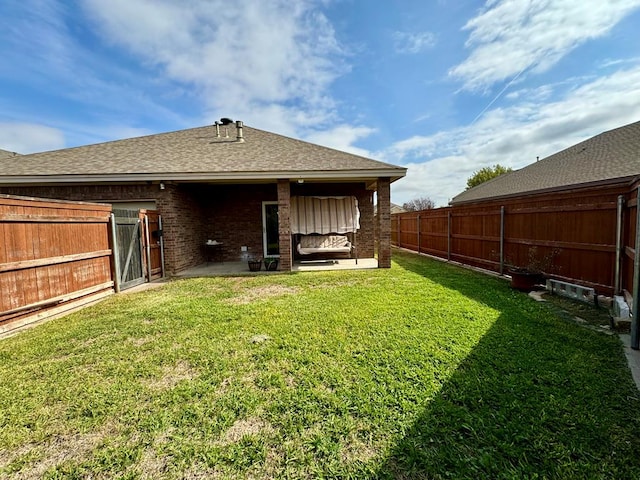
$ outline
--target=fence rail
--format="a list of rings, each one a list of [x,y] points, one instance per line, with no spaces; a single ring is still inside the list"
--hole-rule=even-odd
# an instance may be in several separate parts
[[[495,201],[472,205],[461,205],[392,215],[392,244],[445,259],[504,273],[509,266],[517,267],[538,266],[550,277],[595,288],[600,293],[613,294],[615,290],[632,292],[633,266],[635,255],[635,227],[637,186],[628,183],[526,197],[499,202]]]
[[[112,250],[109,240],[110,205],[40,199],[0,195],[0,333],[6,333],[47,317],[64,313],[113,293],[111,258]]]

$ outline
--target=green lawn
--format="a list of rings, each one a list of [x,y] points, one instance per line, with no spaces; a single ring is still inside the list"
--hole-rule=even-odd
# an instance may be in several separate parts
[[[395,252],[393,269],[175,281],[152,291],[115,296],[97,305],[0,342],[0,478],[472,478],[640,478],[640,394],[633,383],[617,338],[586,329],[555,315],[554,310],[512,290],[504,281],[412,255]]]

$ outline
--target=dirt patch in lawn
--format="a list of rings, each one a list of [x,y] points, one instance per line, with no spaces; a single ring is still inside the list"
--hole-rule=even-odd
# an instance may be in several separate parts
[[[109,333],[103,333],[97,336],[89,338],[81,342],[76,347],[82,349],[88,348],[93,346],[97,343],[107,340],[111,340],[113,338],[113,334]]]
[[[165,366],[160,377],[155,379],[151,379],[145,382],[148,387],[159,390],[167,390],[173,387],[183,380],[191,380],[197,377],[199,372],[193,368],[186,362],[179,362],[172,366]]]
[[[251,303],[257,300],[262,300],[273,297],[296,294],[301,290],[297,287],[289,287],[277,285],[266,285],[268,286],[255,287],[244,291],[238,296],[223,300],[223,303],[234,305],[242,305]]]
[[[88,458],[92,451],[99,447],[102,442],[108,437],[117,435],[119,429],[113,424],[107,424],[95,432],[64,435],[57,435],[42,444],[27,444],[14,451],[0,451],[0,468],[5,468],[13,463],[19,462],[24,464],[23,468],[12,474],[11,478],[22,480],[41,479],[47,471],[66,462],[79,462]]]
[[[235,377],[228,377],[222,380],[222,381],[216,390],[216,394],[221,396],[228,394],[231,390],[236,389],[241,389],[245,390],[250,389],[256,389],[256,381],[257,375],[254,371],[239,378]]]
[[[364,443],[361,439],[355,438],[351,438],[343,444],[340,454],[343,462],[346,463],[360,462],[367,463],[378,455],[378,452],[373,448]]]
[[[165,455],[158,456],[156,452],[153,448],[147,448],[144,452],[136,467],[137,473],[139,473],[141,479],[150,480],[161,478],[167,471],[169,464],[170,458]]]
[[[147,343],[148,343],[156,339],[156,337],[152,336],[147,336],[145,337],[139,337],[137,338],[133,337],[129,337],[128,340],[133,346],[140,347]]]
[[[223,443],[227,444],[234,443],[240,440],[245,436],[250,435],[271,434],[273,430],[270,424],[263,420],[257,417],[249,417],[251,418],[237,420],[225,433],[222,438]]]
[[[194,465],[184,472],[180,478],[183,480],[201,480],[229,478],[220,472],[209,468],[203,465]]]
[[[170,442],[170,436],[174,429],[170,428],[161,432],[159,435],[154,438],[153,443],[144,450],[137,464],[133,465],[126,472],[133,472],[142,479],[149,480],[160,478],[167,473],[170,466],[171,457],[164,454],[159,454],[157,448],[166,445]]]

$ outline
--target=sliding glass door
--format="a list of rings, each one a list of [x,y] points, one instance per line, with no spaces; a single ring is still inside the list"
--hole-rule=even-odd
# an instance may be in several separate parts
[[[278,211],[278,203],[275,201],[266,201],[262,203],[263,238],[264,256],[279,256],[279,244]]]

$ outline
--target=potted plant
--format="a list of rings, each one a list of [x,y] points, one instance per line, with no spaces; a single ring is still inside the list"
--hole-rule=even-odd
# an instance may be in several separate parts
[[[508,270],[509,275],[511,276],[511,280],[510,284],[512,288],[522,291],[528,292],[532,290],[543,281],[543,274],[540,272],[530,270],[525,267],[510,267]]]
[[[544,281],[545,274],[549,272],[552,266],[554,258],[561,252],[557,249],[553,249],[549,254],[542,256],[538,255],[538,250],[536,246],[531,246],[528,251],[527,262],[525,266],[517,266],[507,262],[508,267],[507,269],[508,273],[511,277],[511,287],[518,290],[529,292]]]
[[[261,271],[262,261],[261,259],[249,258],[248,261],[249,270],[252,271]]]
[[[264,260],[265,269],[269,271],[273,271],[277,270],[278,266],[279,260],[277,257],[265,257]]]

